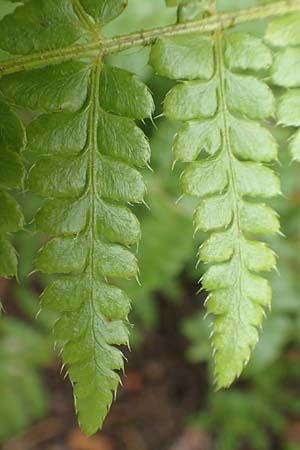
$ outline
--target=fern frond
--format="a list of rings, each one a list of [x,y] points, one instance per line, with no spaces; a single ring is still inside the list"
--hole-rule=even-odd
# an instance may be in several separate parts
[[[25,144],[25,134],[24,129],[20,121],[17,117],[10,109],[6,103],[0,100],[0,212],[0,276],[5,277],[17,276],[17,259],[15,250],[10,242],[9,233],[13,233],[21,229],[24,223],[24,219],[20,207],[14,198],[8,191],[10,190],[22,188],[25,174],[21,153]]]
[[[277,113],[278,121],[280,125],[298,128],[292,137],[289,148],[293,160],[300,161],[300,67],[300,14],[294,14],[289,16],[274,20],[269,26],[266,33],[266,41],[273,46],[281,49],[276,55],[271,72],[271,83],[277,86],[284,87],[286,91],[279,100],[278,104]]]
[[[127,317],[130,310],[130,300],[126,294],[112,283],[114,279],[136,277],[138,270],[137,261],[127,248],[140,240],[140,226],[134,214],[124,205],[143,201],[146,189],[138,168],[147,166],[150,158],[149,143],[134,121],[151,117],[154,105],[148,89],[132,74],[117,68],[108,67],[100,57],[58,64],[7,76],[0,80],[0,88],[7,101],[39,112],[38,117],[28,126],[28,149],[39,157],[29,174],[29,188],[47,199],[35,218],[37,229],[54,237],[39,253],[36,265],[39,271],[64,275],[48,287],[42,296],[43,306],[62,313],[55,327],[55,338],[63,343],[63,359],[74,388],[75,404],[81,426],[88,435],[93,434],[102,424],[119,383],[118,371],[123,369],[123,354],[116,346],[128,344],[128,328]],[[103,1],[33,0],[16,10],[15,14],[4,19],[0,34],[10,31],[3,41],[7,51],[26,54],[32,51],[45,50],[76,42],[79,37],[92,35],[104,24],[119,14],[126,4],[123,0]]]
[[[253,239],[254,235],[275,233],[279,231],[279,222],[276,213],[257,199],[267,199],[280,193],[280,183],[272,169],[262,164],[277,161],[277,143],[268,130],[258,122],[275,115],[275,102],[271,91],[265,83],[254,76],[239,72],[265,70],[271,65],[272,57],[270,50],[257,38],[247,34],[235,33],[224,35],[218,32],[212,36],[180,36],[161,39],[152,48],[151,61],[157,73],[184,81],[172,89],[165,100],[164,111],[169,118],[186,122],[175,138],[174,147],[175,160],[189,163],[182,177],[183,193],[202,199],[194,215],[195,229],[210,232],[210,237],[200,248],[199,259],[210,266],[202,280],[203,287],[210,292],[206,304],[209,313],[214,315],[212,342],[215,355],[215,374],[218,388],[229,386],[241,372],[258,340],[258,329],[262,323],[264,312],[271,302],[271,289],[268,281],[257,273],[274,269],[276,260],[272,250],[262,242]]]

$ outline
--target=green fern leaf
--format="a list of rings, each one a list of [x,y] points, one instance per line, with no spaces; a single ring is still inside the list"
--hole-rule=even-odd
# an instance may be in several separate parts
[[[17,116],[13,113],[5,103],[1,101],[0,104],[0,209],[1,213],[0,218],[0,276],[6,277],[15,276],[17,273],[17,260],[16,253],[9,239],[9,234],[17,231],[22,228],[24,221],[23,215],[18,204],[11,194],[7,192],[9,190],[22,188],[25,174],[22,159],[20,153],[24,147],[25,143],[25,135],[23,127]]]
[[[132,74],[120,69],[106,66],[100,57],[95,58],[66,62],[3,77],[0,81],[0,90],[7,101],[40,113],[29,125],[27,131],[28,140],[27,149],[37,155],[37,161],[29,173],[29,189],[48,199],[36,215],[35,223],[38,230],[53,236],[38,255],[36,267],[42,272],[63,275],[47,288],[42,296],[43,306],[62,314],[55,326],[55,338],[63,343],[63,359],[74,388],[75,404],[81,426],[88,435],[93,434],[102,424],[119,383],[118,371],[123,369],[123,354],[116,346],[128,344],[128,314],[130,310],[130,299],[122,290],[112,284],[115,279],[137,277],[138,271],[137,260],[127,248],[140,240],[140,226],[136,217],[124,204],[143,203],[146,187],[137,168],[148,166],[150,156],[149,143],[134,121],[151,117],[154,107],[152,98],[147,88]],[[89,35],[120,13],[127,4],[123,1],[100,1],[85,0],[72,2],[57,0],[33,0],[16,10],[15,14],[4,19],[2,30],[6,51],[28,54],[33,51],[47,50],[75,43]],[[17,30],[14,35],[7,30]]]
[[[164,108],[166,116],[186,123],[176,136],[174,146],[175,160],[189,163],[182,177],[183,192],[201,199],[194,218],[196,229],[211,233],[209,238],[201,247],[199,253],[200,260],[211,265],[202,280],[203,287],[211,292],[206,302],[208,312],[215,316],[212,337],[212,343],[215,355],[215,371],[218,388],[229,386],[241,372],[258,340],[258,329],[261,325],[265,309],[270,306],[271,290],[269,283],[257,273],[274,269],[276,262],[273,252],[262,242],[253,240],[254,235],[275,233],[279,231],[279,223],[276,213],[269,207],[256,200],[270,198],[280,193],[280,183],[273,171],[262,163],[275,161],[277,157],[277,145],[271,134],[258,121],[275,115],[275,102],[271,91],[268,86],[253,75],[244,75],[241,71],[252,71],[268,69],[272,61],[271,51],[258,39],[249,35],[239,33],[223,36],[217,32],[214,36],[181,36],[158,40],[152,51],[151,62],[158,73],[184,81],[172,89],[166,99]],[[195,58],[196,47],[199,52]],[[181,58],[182,64],[176,64]]]
[[[282,48],[277,54],[275,58],[271,73],[271,83],[277,86],[283,87],[287,90],[281,97],[278,102],[277,115],[279,124],[283,126],[288,126],[298,128],[298,130],[292,137],[289,148],[293,160],[300,161],[300,89],[300,47],[295,47],[300,45],[300,14],[294,14],[294,15],[274,20],[269,26],[266,33],[266,39],[272,46]]]
[[[275,47],[283,47],[299,45],[300,43],[300,32],[299,23],[300,17],[299,13],[296,13],[288,15],[273,20],[268,27],[265,38],[266,38],[266,41]]]

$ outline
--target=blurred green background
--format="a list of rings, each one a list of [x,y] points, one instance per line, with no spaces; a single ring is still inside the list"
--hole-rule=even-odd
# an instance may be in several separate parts
[[[172,140],[177,128],[161,116],[163,99],[171,86],[170,82],[155,75],[147,64],[149,49],[139,48],[109,58],[110,63],[135,72],[148,84],[155,97],[157,118],[154,123],[141,124],[152,144],[152,172],[144,171],[148,189],[147,202],[149,209],[140,206],[135,209],[141,221],[143,236],[138,250],[140,265],[140,285],[135,281],[125,284],[133,300],[131,352],[127,357],[137,362],[133,370],[129,360],[129,374],[134,374],[125,381],[125,389],[133,398],[131,408],[136,404],[134,399],[143,389],[143,360],[149,350],[155,363],[156,344],[162,335],[170,349],[177,334],[179,361],[187,373],[195,373],[197,377],[189,387],[189,379],[180,378],[182,400],[191,391],[196,400],[165,437],[159,441],[147,440],[147,434],[156,432],[156,421],[151,426],[147,421],[147,433],[144,433],[143,412],[134,427],[144,438],[138,450],[274,450],[300,450],[300,184],[300,167],[291,163],[285,147],[293,130],[274,128],[275,122],[268,125],[281,143],[280,164],[275,168],[281,175],[284,195],[274,203],[282,219],[282,235],[270,241],[279,256],[279,271],[270,275],[274,293],[273,307],[265,323],[260,342],[242,378],[229,391],[215,392],[211,367],[211,352],[209,342],[209,319],[204,319],[204,293],[198,293],[203,266],[195,267],[197,249],[204,237],[200,235],[193,236],[192,215],[195,204],[193,200],[180,197],[179,177],[182,167],[172,168]],[[61,402],[71,401],[71,394],[64,384],[53,387],[49,380],[49,374],[59,373],[59,349],[54,350],[51,331],[55,317],[47,311],[39,311],[39,294],[48,279],[33,272],[35,255],[44,238],[34,234],[30,226],[16,236],[16,244],[20,258],[19,282],[0,280],[0,292],[6,312],[0,322],[0,441],[6,450],[35,448],[39,450],[46,449],[110,450],[110,448],[125,448],[121,441],[113,447],[95,442],[95,446],[77,446],[65,437],[68,431],[60,432],[59,444],[44,447],[42,443],[29,445],[25,438],[34,430],[33,425],[53,416],[53,389],[61,395]],[[129,6],[125,13],[105,30],[108,36],[176,22],[175,8],[166,8],[164,0],[129,0]],[[40,199],[26,193],[19,196],[29,224],[40,204]],[[220,0],[218,6],[220,10],[232,10],[267,3],[266,1]],[[262,35],[265,24],[247,24],[241,28]],[[118,426],[108,424],[107,434],[120,439]],[[0,0],[2,14],[11,12],[12,3]],[[157,364],[164,367],[164,356]]]

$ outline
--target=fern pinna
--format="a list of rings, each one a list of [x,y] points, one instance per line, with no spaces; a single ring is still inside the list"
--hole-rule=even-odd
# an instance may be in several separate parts
[[[201,247],[199,253],[200,260],[211,265],[202,279],[203,288],[211,292],[206,302],[208,312],[215,316],[212,334],[212,343],[215,355],[215,374],[218,387],[229,386],[241,372],[258,340],[258,329],[261,325],[265,309],[271,305],[271,289],[267,281],[256,273],[275,268],[276,258],[267,245],[253,239],[254,235],[274,233],[279,232],[279,223],[276,213],[258,199],[270,198],[280,193],[280,183],[272,169],[261,163],[269,163],[277,160],[277,144],[269,131],[258,122],[275,115],[275,102],[270,87],[253,75],[246,75],[239,72],[265,70],[271,65],[272,57],[269,49],[256,37],[239,33],[225,34],[218,32],[208,36],[178,36],[159,39],[152,50],[151,63],[159,74],[184,81],[172,89],[165,101],[164,110],[167,117],[186,123],[177,134],[174,145],[175,160],[190,163],[182,175],[182,192],[202,199],[194,215],[195,229],[210,232],[210,237]]]
[[[130,300],[123,291],[111,283],[112,279],[136,277],[138,270],[136,257],[126,248],[140,240],[140,228],[137,219],[124,203],[143,202],[146,187],[136,167],[147,166],[150,155],[149,145],[141,130],[135,125],[134,120],[151,117],[153,106],[152,98],[146,87],[131,74],[122,70],[106,66],[102,58],[99,56],[45,67],[4,77],[0,83],[1,91],[9,101],[40,113],[29,125],[27,149],[40,157],[29,173],[29,188],[48,199],[36,215],[36,226],[38,230],[54,236],[38,254],[37,269],[47,273],[59,273],[64,275],[48,287],[42,297],[43,306],[63,313],[55,326],[55,338],[63,343],[63,359],[74,387],[75,401],[81,426],[89,435],[97,430],[106,415],[119,381],[118,370],[123,369],[123,355],[115,346],[128,344],[128,327],[127,318],[130,308]],[[93,35],[99,28],[119,14],[126,7],[124,0],[106,1],[90,1],[32,0],[3,21],[0,34],[4,48],[12,53],[26,54],[34,50],[44,50],[56,48],[60,29],[66,44],[74,43],[83,36]],[[41,23],[41,17],[47,26],[39,34],[32,28]],[[5,35],[10,30],[10,39]]]

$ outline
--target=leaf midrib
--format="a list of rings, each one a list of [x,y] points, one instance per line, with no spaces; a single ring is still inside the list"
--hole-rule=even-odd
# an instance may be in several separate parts
[[[89,183],[90,207],[89,228],[90,240],[89,263],[86,269],[88,271],[90,290],[89,300],[91,327],[93,338],[97,345],[102,346],[97,337],[96,323],[95,292],[94,278],[95,268],[95,245],[97,232],[96,215],[96,198],[97,194],[96,177],[96,161],[98,148],[97,135],[100,105],[99,104],[99,91],[100,77],[102,65],[102,60],[99,56],[92,71],[90,81],[91,85],[90,92],[90,112],[88,128],[89,167]],[[96,352],[96,344],[93,347],[93,358],[95,366],[95,370],[99,370],[104,375],[102,368],[98,364]]]
[[[238,318],[240,322],[242,322],[241,305],[241,300],[243,297],[242,274],[242,270],[245,266],[242,253],[241,242],[242,230],[240,222],[240,217],[241,213],[240,208],[240,201],[241,197],[239,193],[236,181],[234,165],[234,161],[235,157],[232,152],[229,134],[229,126],[227,120],[228,109],[226,101],[225,75],[226,69],[224,63],[222,43],[222,34],[218,31],[215,36],[216,62],[217,68],[218,86],[220,105],[220,114],[222,115],[223,123],[223,141],[224,149],[227,155],[228,163],[229,184],[229,188],[232,192],[231,195],[231,199],[233,206],[233,224],[230,226],[234,226],[236,235],[235,253],[240,263],[239,265],[238,288],[239,293],[238,312]]]

